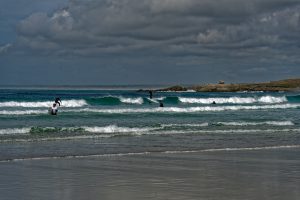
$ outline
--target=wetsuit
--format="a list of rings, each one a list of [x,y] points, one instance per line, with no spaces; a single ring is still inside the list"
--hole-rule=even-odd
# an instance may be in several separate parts
[[[150,99],[152,99],[152,91],[149,91]]]
[[[57,115],[58,107],[57,109],[57,104],[53,104],[53,106],[51,108],[51,115]]]
[[[55,101],[55,103],[59,105],[60,106],[61,105],[61,101],[60,98],[56,98]]]

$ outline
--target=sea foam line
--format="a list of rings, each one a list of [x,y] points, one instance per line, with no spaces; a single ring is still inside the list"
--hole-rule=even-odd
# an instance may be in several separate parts
[[[160,108],[162,107],[150,108],[135,108],[113,109],[103,109],[91,108],[69,109],[59,109],[59,113],[82,112],[100,113],[107,114],[112,114],[135,113],[186,113],[209,112],[216,112],[227,111],[250,110],[256,110],[279,109],[283,109],[300,108],[300,104],[280,104],[276,105],[245,106],[243,105],[231,106],[213,106],[193,107],[189,107],[185,108],[179,107],[166,107]],[[46,110],[0,110],[0,115],[20,115],[41,114],[46,114],[49,112]]]
[[[150,152],[133,152],[131,153],[124,153],[106,154],[99,154],[81,155],[74,155],[52,156],[38,157],[22,158],[10,159],[0,160],[0,162],[14,162],[27,161],[42,160],[59,159],[71,159],[78,158],[76,159],[85,158],[91,158],[96,157],[94,158],[101,157],[119,157],[128,156],[145,155],[152,153]]]
[[[186,134],[233,134],[244,133],[248,134],[265,133],[275,133],[296,132],[300,133],[300,129],[297,128],[293,129],[235,129],[228,129],[224,130],[220,129],[214,130],[199,129],[195,130],[165,130],[164,127],[156,127],[138,128],[120,127],[113,125],[102,127],[69,127],[58,128],[50,127],[38,128],[32,127],[20,128],[0,129],[0,135],[9,135],[37,133],[44,133],[46,137],[32,138],[28,138],[24,139],[20,138],[15,138],[0,140],[0,142],[7,142],[14,141],[19,142],[17,141],[23,142],[51,140],[61,140],[82,139],[103,138],[121,136],[131,136],[154,135],[163,135]],[[56,137],[55,138],[55,133],[61,133],[63,132],[71,133],[73,132],[77,134],[79,133],[83,135],[67,135],[63,137]],[[86,135],[87,132],[93,135]],[[48,137],[50,134],[54,137]]]
[[[262,103],[266,103],[270,104],[287,102],[287,98],[285,96],[281,97],[265,96],[261,96],[263,97],[254,98],[256,97],[238,97],[218,98],[193,98],[179,97],[179,101],[183,103],[200,104],[210,104],[213,102],[217,103],[218,104],[245,104]]]
[[[208,149],[195,150],[177,151],[166,151],[161,153],[169,154],[173,154],[188,153],[193,153],[208,152],[212,152],[229,151],[250,151],[265,150],[282,149],[299,148],[300,148],[300,145],[282,145],[278,146],[274,146],[256,147],[248,147],[230,148],[226,148]]]
[[[200,153],[211,152],[242,151],[251,151],[266,150],[283,149],[287,149],[300,148],[300,145],[278,145],[280,146],[276,146],[254,147],[250,147],[228,148],[223,148],[209,149],[193,150],[171,151],[152,152],[148,151],[142,152],[133,152],[123,153],[101,154],[79,155],[74,155],[52,156],[39,157],[19,158],[15,158],[10,159],[0,160],[0,162],[17,162],[30,161],[41,160],[62,159],[74,159],[91,158],[112,157],[116,157],[137,156],[142,156],[158,154],[173,154],[194,153]]]
[[[296,125],[291,121],[265,121],[263,122],[219,122],[215,123],[218,125],[233,126],[249,126],[264,125],[281,126],[291,126]]]
[[[13,110],[15,111],[7,110],[0,110],[0,115],[24,115],[39,114],[48,114],[48,111],[46,110]]]
[[[237,106],[213,106],[193,107],[183,108],[179,107],[147,108],[135,109],[131,108],[125,109],[93,109],[89,108],[81,109],[73,112],[86,112],[103,113],[112,114],[133,113],[187,113],[206,112],[210,111],[214,112],[227,111],[248,110],[255,110],[276,109],[280,109],[299,108],[300,104],[281,104],[279,105],[271,105],[249,106],[241,106],[243,105]]]
[[[48,101],[30,102],[21,102],[13,101],[9,101],[7,102],[0,102],[0,107],[25,107],[32,108],[47,107],[51,107],[53,103],[53,101]],[[61,106],[66,107],[82,107],[88,105],[86,101],[84,100],[64,100]]]
[[[93,133],[125,133],[142,132],[146,132],[160,129],[158,128],[152,128],[148,127],[142,128],[137,128],[121,127],[114,125],[110,125],[108,126],[100,127],[94,126],[96,127],[88,127],[84,126],[82,127],[85,131]]]
[[[25,134],[30,132],[31,128],[9,128],[5,129],[0,129],[0,135],[4,135],[15,134]]]
[[[100,133],[132,133],[136,134],[146,132],[162,129],[162,127],[146,127],[140,128],[136,127],[130,128],[132,127],[120,127],[116,125],[107,125],[109,126],[97,127],[99,126],[95,126],[67,127],[32,127],[16,128],[12,128],[0,129],[0,135],[22,134],[35,133],[46,133],[65,132],[79,132]]]

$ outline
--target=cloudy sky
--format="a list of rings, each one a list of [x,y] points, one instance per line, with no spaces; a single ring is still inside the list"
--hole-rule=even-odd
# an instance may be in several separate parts
[[[0,0],[0,85],[91,85],[124,84],[179,84],[215,82],[222,79],[228,82],[251,82],[275,80],[293,77],[300,77],[300,0],[143,0]]]

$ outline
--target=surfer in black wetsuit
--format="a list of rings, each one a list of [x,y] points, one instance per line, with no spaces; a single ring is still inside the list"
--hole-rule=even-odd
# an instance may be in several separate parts
[[[214,102],[213,100],[212,104],[216,104],[215,100]]]
[[[55,102],[51,108],[50,107],[49,113],[52,115],[57,115],[58,109],[58,107],[56,103]]]
[[[150,99],[152,99],[153,93],[150,89],[149,91],[149,95]]]
[[[60,98],[56,98],[55,101],[55,103],[59,105],[60,106],[62,102],[61,102]]]
[[[159,102],[159,107],[164,107],[164,105],[162,101]]]

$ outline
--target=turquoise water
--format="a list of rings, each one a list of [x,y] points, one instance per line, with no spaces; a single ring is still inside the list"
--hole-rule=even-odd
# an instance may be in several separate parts
[[[0,89],[0,161],[20,159],[26,159],[120,154],[131,154],[153,152],[177,152],[207,150],[211,151],[224,149],[271,148],[291,148],[300,146],[300,95],[296,93],[267,93],[263,92],[219,93],[173,92],[155,92],[151,100],[147,92],[138,92],[134,90],[76,90]],[[61,97],[62,105],[59,109],[57,116],[48,115],[48,109],[56,97]],[[164,107],[159,107],[159,102],[163,102]],[[212,104],[213,100],[217,104]]]

